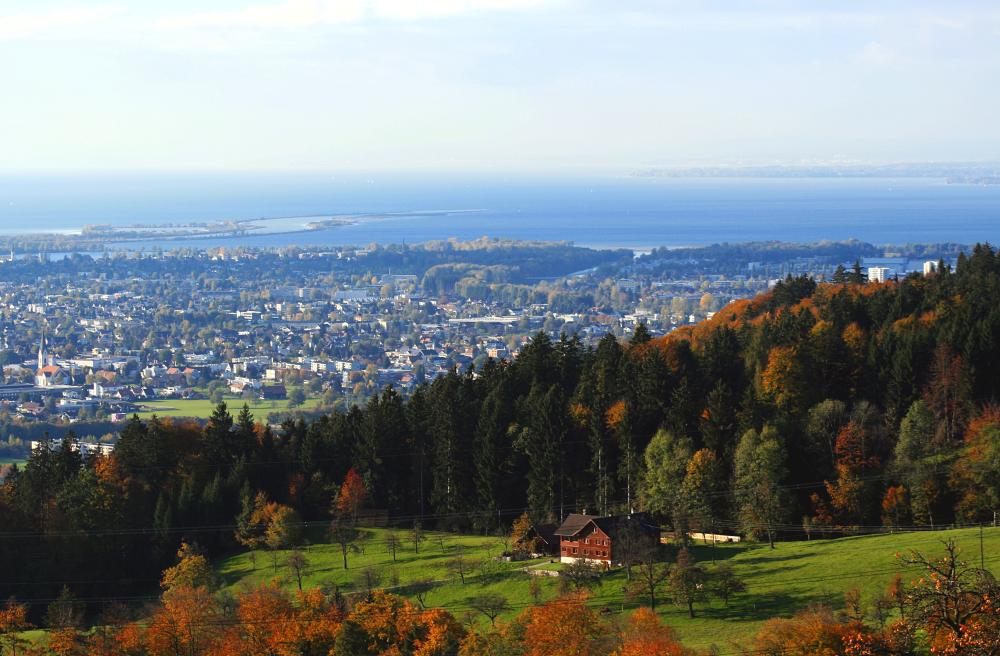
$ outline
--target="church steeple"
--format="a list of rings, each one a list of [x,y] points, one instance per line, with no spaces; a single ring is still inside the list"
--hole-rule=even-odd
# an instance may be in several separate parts
[[[45,366],[45,341],[44,330],[40,339],[39,345],[38,356],[38,370],[42,370]]]

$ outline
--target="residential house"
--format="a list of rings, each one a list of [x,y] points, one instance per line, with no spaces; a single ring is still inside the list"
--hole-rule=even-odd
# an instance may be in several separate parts
[[[554,533],[560,540],[560,560],[564,563],[570,563],[582,560],[608,567],[620,563],[621,547],[616,554],[616,542],[620,545],[630,537],[623,534],[627,531],[631,532],[631,538],[637,539],[648,539],[654,544],[659,542],[660,529],[650,521],[647,515],[640,513],[624,516],[610,516],[600,517],[574,513],[569,515]]]

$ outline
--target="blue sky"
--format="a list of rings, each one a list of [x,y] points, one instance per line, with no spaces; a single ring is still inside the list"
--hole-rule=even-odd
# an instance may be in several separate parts
[[[0,2],[0,168],[9,170],[207,169],[524,170],[619,169],[653,165],[1000,159],[1000,5],[995,2],[734,1],[730,2],[594,0],[194,0]]]

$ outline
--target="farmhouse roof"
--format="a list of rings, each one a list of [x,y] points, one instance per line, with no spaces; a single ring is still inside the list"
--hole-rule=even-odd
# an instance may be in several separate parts
[[[592,522],[595,518],[591,516],[575,513],[570,513],[564,521],[554,533],[553,535],[569,537],[575,535]]]

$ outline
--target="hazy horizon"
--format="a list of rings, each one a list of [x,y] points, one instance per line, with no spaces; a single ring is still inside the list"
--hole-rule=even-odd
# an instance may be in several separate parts
[[[988,82],[1000,78],[1000,9],[987,2],[793,2],[632,2],[613,5],[591,0],[183,0],[171,3],[88,0],[37,0],[28,8],[0,8],[0,80],[6,96],[0,112],[4,172],[197,171],[574,171],[627,172],[635,167],[795,163],[980,162],[1000,153],[999,90]]]

